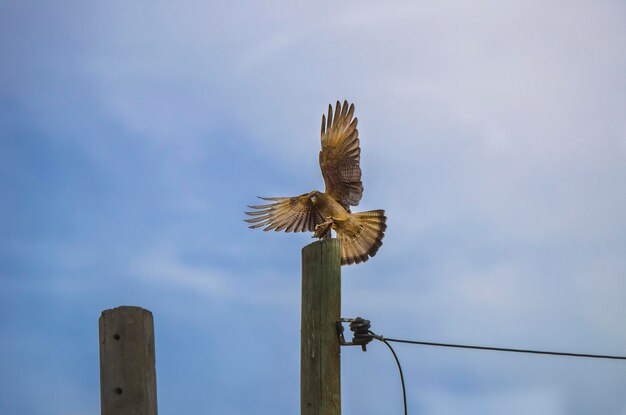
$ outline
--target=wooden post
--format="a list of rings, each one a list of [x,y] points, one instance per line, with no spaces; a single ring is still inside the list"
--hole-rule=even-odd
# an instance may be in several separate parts
[[[340,318],[341,297],[340,292],[340,242],[336,239],[326,239],[306,245],[302,250],[302,298],[301,343],[301,415],[341,415],[340,378],[340,365],[339,344],[336,329],[336,323]]]
[[[99,321],[100,361],[101,405],[101,415],[157,415],[154,337],[153,318],[151,312],[140,307],[122,306],[116,308],[103,311]]]

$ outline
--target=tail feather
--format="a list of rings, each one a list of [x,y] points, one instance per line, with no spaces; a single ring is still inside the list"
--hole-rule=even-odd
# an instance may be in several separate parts
[[[341,261],[342,265],[365,262],[370,258],[374,256],[382,244],[382,240],[386,229],[386,218],[384,210],[375,210],[371,211],[361,212],[351,214],[355,225],[354,229],[344,231],[338,230],[337,235],[341,243]]]

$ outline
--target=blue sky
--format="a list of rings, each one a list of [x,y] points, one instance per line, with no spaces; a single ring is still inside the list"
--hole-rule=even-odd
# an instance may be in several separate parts
[[[623,355],[626,350],[626,190],[626,99],[625,4],[619,1],[395,2],[283,2],[118,1],[0,2],[0,332],[0,413],[71,415],[99,413],[98,322],[100,311],[123,304],[148,307],[155,316],[159,413],[164,414],[290,414],[299,409],[299,339],[300,251],[310,236],[253,231],[244,227],[242,210],[257,196],[296,195],[323,186],[317,163],[319,120],[328,103],[340,98],[354,101],[359,122],[365,192],[359,210],[385,208],[390,224],[380,253],[366,264],[343,268],[343,315],[369,317],[375,331],[396,338]],[[624,363],[396,346],[405,371],[411,414],[626,414],[626,367]],[[342,351],[343,414],[401,414],[400,382],[392,359],[385,347],[374,343],[365,354],[349,348]]]

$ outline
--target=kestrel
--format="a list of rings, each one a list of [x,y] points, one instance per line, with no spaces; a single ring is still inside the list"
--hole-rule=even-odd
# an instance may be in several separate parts
[[[375,210],[363,212],[351,213],[350,206],[357,206],[362,197],[363,187],[361,180],[360,150],[357,126],[357,117],[353,118],[354,105],[344,101],[342,106],[338,100],[333,113],[332,105],[328,106],[328,116],[322,116],[321,131],[321,150],[319,154],[319,161],[325,184],[325,192],[314,190],[296,197],[279,197],[259,198],[273,202],[265,205],[248,206],[256,211],[244,213],[254,217],[245,221],[254,224],[249,228],[257,228],[265,226],[264,231],[272,230],[290,232],[314,232],[313,238],[329,238],[333,229],[340,241],[342,265],[364,262],[375,255],[382,243],[386,226],[386,218],[384,210]]]

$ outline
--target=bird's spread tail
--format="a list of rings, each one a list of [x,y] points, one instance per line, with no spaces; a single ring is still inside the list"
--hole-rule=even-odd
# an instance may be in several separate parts
[[[342,265],[364,262],[375,255],[382,244],[382,240],[386,229],[386,218],[384,210],[374,210],[370,211],[353,213],[351,218],[356,226],[349,228],[344,231],[337,229],[337,235],[341,243],[341,261]]]

